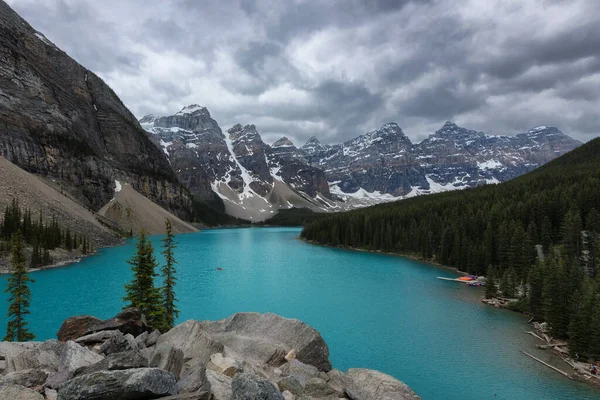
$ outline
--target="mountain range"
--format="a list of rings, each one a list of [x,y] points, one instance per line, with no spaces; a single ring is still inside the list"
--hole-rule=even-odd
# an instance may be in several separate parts
[[[323,144],[314,136],[302,146],[297,148],[286,136],[269,145],[265,143],[254,125],[236,125],[224,132],[205,107],[194,104],[185,107],[175,115],[159,117],[149,114],[139,121],[167,157],[178,178],[198,197],[208,200],[217,196],[224,201],[226,211],[231,215],[256,221],[265,220],[281,209],[303,207],[318,211],[340,211],[427,194],[502,182],[532,170],[582,144],[554,127],[540,126],[514,136],[496,136],[460,127],[448,121],[437,131],[419,143],[413,143],[396,123],[387,123],[379,129],[338,144]]]

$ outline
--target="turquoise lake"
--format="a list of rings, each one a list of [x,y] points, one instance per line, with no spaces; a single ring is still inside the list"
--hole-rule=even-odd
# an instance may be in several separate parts
[[[353,367],[378,369],[405,382],[424,399],[528,399],[600,399],[600,391],[567,379],[521,354],[520,349],[528,350],[548,360],[551,354],[534,348],[535,339],[523,332],[529,329],[524,317],[518,314],[485,306],[478,301],[482,292],[478,289],[436,279],[437,276],[457,276],[450,271],[404,258],[314,246],[297,239],[300,230],[293,228],[213,229],[177,236],[178,282],[177,291],[181,313],[179,322],[189,319],[221,319],[240,311],[274,312],[286,317],[301,319],[320,331],[330,348],[330,358],[335,368],[343,370]],[[131,271],[125,261],[134,252],[134,243],[129,240],[125,246],[101,250],[97,255],[70,266],[33,273],[30,327],[39,339],[54,338],[63,320],[73,315],[90,314],[103,318],[114,316],[122,307],[123,285],[131,279]],[[160,246],[159,237],[152,237],[156,247]],[[1,326],[6,326],[6,317],[0,317]],[[1,276],[1,285],[6,286],[6,276]],[[6,295],[2,293],[2,301],[6,310]]]

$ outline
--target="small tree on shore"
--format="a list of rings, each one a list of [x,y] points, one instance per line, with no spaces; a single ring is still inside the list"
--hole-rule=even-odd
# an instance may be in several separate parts
[[[127,302],[124,308],[135,307],[139,309],[145,316],[149,324],[153,327],[159,329],[163,328],[164,320],[164,313],[162,309],[160,290],[154,286],[154,280],[157,275],[155,271],[157,267],[152,244],[147,238],[143,230],[139,235],[136,249],[136,253],[131,259],[127,261],[131,266],[134,276],[130,283],[125,285],[126,294],[123,300]]]
[[[174,288],[176,281],[175,272],[176,274],[174,251],[177,245],[172,231],[172,222],[167,218],[165,222],[166,230],[166,236],[162,239],[163,245],[163,249],[162,253],[165,258],[165,264],[162,268],[161,271],[163,279],[162,296],[164,305],[165,321],[165,329],[170,329],[175,325],[175,321],[179,314],[179,311],[176,306],[176,300]]]
[[[19,230],[12,239],[12,273],[8,279],[8,285],[5,292],[9,294],[8,324],[6,334],[3,341],[16,341],[21,342],[33,340],[36,336],[27,329],[26,315],[30,314],[29,310],[31,294],[28,283],[34,281],[27,275],[27,261],[24,252],[23,236]]]

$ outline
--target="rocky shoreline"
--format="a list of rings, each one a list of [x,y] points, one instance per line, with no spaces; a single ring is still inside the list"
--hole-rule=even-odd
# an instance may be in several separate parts
[[[190,400],[338,400],[407,400],[420,399],[407,385],[384,373],[366,369],[353,369],[343,372],[331,368],[328,346],[317,331],[299,320],[284,318],[275,314],[239,313],[220,321],[186,321],[163,334],[151,330],[138,310],[127,309],[111,319],[103,321],[91,316],[80,316],[66,319],[57,335],[58,340],[22,343],[0,342],[0,399],[45,400],[130,400],[141,399]]]
[[[567,378],[590,384],[600,389],[600,375],[593,375],[590,371],[593,364],[579,361],[571,357],[568,348],[568,342],[557,340],[548,335],[548,327],[546,323],[539,323],[532,320],[527,321],[534,330],[526,332],[539,340],[538,348],[550,351],[562,361],[562,365],[558,366],[560,368],[567,368],[571,373],[561,371]],[[512,302],[516,302],[516,299],[496,298],[489,299],[484,297],[480,301],[489,306],[500,308],[526,315],[529,315],[514,309],[509,306]]]

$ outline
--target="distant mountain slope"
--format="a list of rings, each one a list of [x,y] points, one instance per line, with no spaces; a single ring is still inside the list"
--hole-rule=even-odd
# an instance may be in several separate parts
[[[27,172],[0,156],[0,211],[4,211],[7,205],[11,203],[13,198],[18,200],[20,205],[24,209],[30,209],[36,222],[41,210],[45,223],[49,223],[55,217],[63,229],[68,228],[80,237],[88,237],[94,248],[118,244],[120,240],[115,233],[100,223],[92,212],[58,191],[56,187],[49,186],[54,182],[46,182],[40,178]]]
[[[120,229],[126,232],[131,232],[136,233],[143,230],[150,234],[158,234],[165,233],[165,220],[168,219],[172,222],[172,228],[174,233],[196,232],[198,229],[180,219],[151,201],[139,193],[128,184],[122,184],[118,183],[114,198],[99,211],[99,215],[107,218],[117,224]]]
[[[532,170],[582,144],[564,134],[556,128],[543,126],[515,136],[493,136],[459,127],[448,121],[442,128],[421,142],[414,145],[396,124],[390,122],[378,130],[334,146],[321,145],[316,138],[311,138],[303,148],[309,156],[311,164],[323,169],[330,183],[332,192],[342,197],[362,197],[366,192],[385,201],[392,197],[412,197],[416,195],[474,187],[482,184],[503,182]]]
[[[183,215],[190,213],[191,200],[186,189],[180,185],[164,154],[153,144],[137,121],[112,90],[96,75],[77,63],[21,18],[4,1],[0,1],[0,154],[29,172],[54,178],[62,189],[70,193],[81,203],[97,211],[113,197],[115,179],[129,183],[137,190],[154,201]]]

